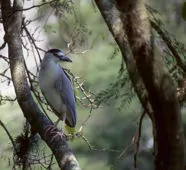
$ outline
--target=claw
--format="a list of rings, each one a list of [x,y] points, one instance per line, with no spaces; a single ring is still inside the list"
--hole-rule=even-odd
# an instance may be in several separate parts
[[[45,130],[44,137],[45,135],[45,138],[48,133],[53,134],[55,134],[52,138],[51,142],[53,142],[54,139],[58,137],[60,137],[62,139],[66,138],[66,136],[61,129],[61,131],[59,131],[55,125],[49,125],[45,128],[44,132]]]

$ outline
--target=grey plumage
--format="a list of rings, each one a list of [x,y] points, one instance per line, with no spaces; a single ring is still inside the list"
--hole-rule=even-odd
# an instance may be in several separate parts
[[[55,49],[51,49],[46,53],[44,58],[41,64],[41,66],[39,74],[39,85],[43,94],[45,97],[48,103],[54,111],[55,113],[61,120],[65,121],[67,125],[71,127],[75,127],[77,121],[76,102],[75,104],[74,90],[70,80],[63,69],[58,63],[60,61],[64,61],[71,62],[71,60],[63,54],[61,50]]]

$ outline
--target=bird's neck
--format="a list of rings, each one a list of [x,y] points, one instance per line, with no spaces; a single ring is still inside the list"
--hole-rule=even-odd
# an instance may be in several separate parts
[[[51,64],[58,64],[57,61],[53,60],[55,59],[49,55],[46,54],[44,58],[42,63],[43,65],[47,65],[47,66]]]
[[[48,77],[53,77],[54,79],[57,75],[58,77],[59,71],[61,69],[59,64],[53,60],[52,61],[49,57],[45,57],[42,65],[42,69],[45,70],[46,73]]]

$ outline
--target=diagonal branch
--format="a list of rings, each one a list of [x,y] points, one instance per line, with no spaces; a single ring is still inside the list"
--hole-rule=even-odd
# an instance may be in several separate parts
[[[17,152],[15,143],[13,139],[13,138],[8,130],[2,121],[0,119],[0,127],[1,125],[3,129],[4,129],[8,136],[12,144],[15,151]]]
[[[35,5],[32,6],[27,8],[21,9],[16,10],[15,12],[21,11],[25,11],[30,10],[35,8],[39,8],[45,5],[49,5],[59,0],[50,0],[52,1],[48,1],[41,4]]]
[[[136,147],[134,155],[134,169],[137,169],[137,156],[139,151],[140,141],[141,135],[142,125],[143,119],[145,115],[145,113],[144,111],[140,117],[139,123],[138,126],[138,130],[137,139],[135,139],[136,143]]]

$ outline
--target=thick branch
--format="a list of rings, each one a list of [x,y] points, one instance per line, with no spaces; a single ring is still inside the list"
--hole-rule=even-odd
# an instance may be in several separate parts
[[[55,156],[57,161],[60,168],[64,170],[80,170],[78,163],[68,145],[65,139],[55,137],[56,133],[58,133],[58,130],[56,128],[56,132],[51,133],[51,132],[46,133],[45,130],[48,125],[53,125],[42,113],[34,101],[31,95],[30,90],[26,78],[24,60],[21,43],[20,32],[21,32],[22,16],[23,0],[14,0],[14,4],[12,8],[10,5],[10,0],[1,0],[2,13],[5,32],[5,39],[8,45],[8,49],[10,64],[11,73],[18,102],[24,114],[24,115],[31,125],[33,131],[38,132],[42,138],[47,144],[51,149]],[[16,10],[20,12],[11,13]]]

